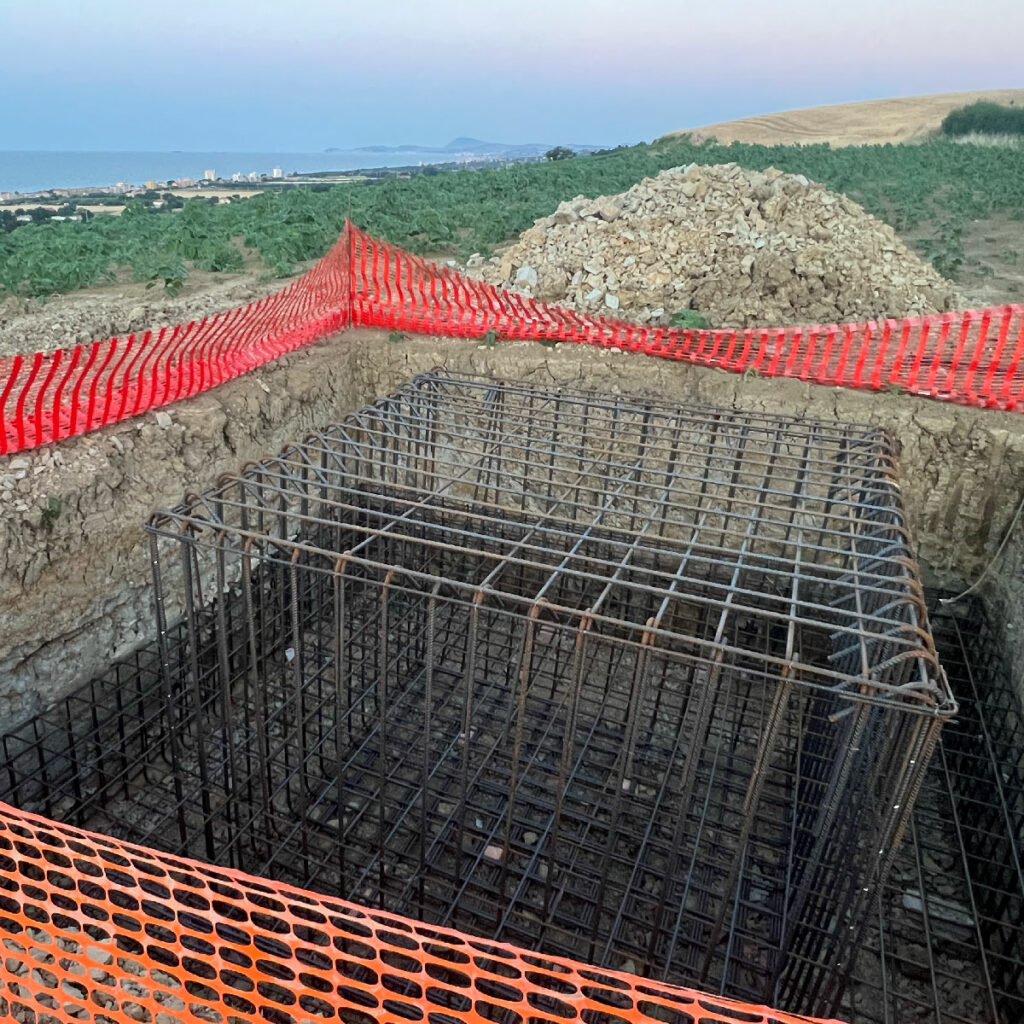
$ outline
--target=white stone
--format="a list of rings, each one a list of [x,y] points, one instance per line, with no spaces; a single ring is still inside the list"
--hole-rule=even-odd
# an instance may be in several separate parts
[[[967,929],[973,928],[975,924],[974,918],[966,907],[952,900],[941,898],[932,894],[928,896],[926,901],[929,915],[934,918]],[[912,890],[903,893],[902,902],[905,909],[915,911],[919,913],[923,912],[923,902],[919,892]]]
[[[520,267],[515,276],[515,285],[518,287],[526,286],[532,288],[536,286],[538,280],[536,270],[528,264]]]

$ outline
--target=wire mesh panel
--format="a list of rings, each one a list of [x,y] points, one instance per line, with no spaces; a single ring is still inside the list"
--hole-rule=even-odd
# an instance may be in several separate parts
[[[973,599],[938,607],[932,614],[936,643],[960,709],[955,721],[944,729],[915,807],[908,834],[878,899],[840,1015],[858,1024],[888,1024],[908,1020],[942,1024],[1013,1024],[1024,1019],[1024,715],[998,632],[984,603]]]

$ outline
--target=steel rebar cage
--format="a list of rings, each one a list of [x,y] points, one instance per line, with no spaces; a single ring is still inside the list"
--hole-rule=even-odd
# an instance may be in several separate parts
[[[859,938],[893,861],[940,728],[956,708],[935,653],[903,514],[891,442],[878,430],[532,387],[434,372],[417,378],[395,394],[155,516],[150,523],[160,635],[161,725],[140,760],[147,777],[146,842],[543,951],[816,1013],[830,1012],[841,995]],[[102,813],[138,821],[128,797],[118,795]]]

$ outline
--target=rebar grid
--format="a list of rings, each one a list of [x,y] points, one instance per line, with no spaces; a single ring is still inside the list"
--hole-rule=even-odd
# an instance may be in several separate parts
[[[861,929],[896,851],[940,725],[955,706],[937,664],[906,535],[889,445],[877,431],[524,388],[434,374],[152,521],[160,642],[140,658],[128,684],[84,692],[7,754],[14,802],[173,852],[192,854],[501,939],[812,1012],[829,1012],[843,987]]]
[[[973,599],[952,607],[935,604],[931,617],[938,649],[960,707],[959,716],[944,728],[912,818],[908,836],[879,899],[843,1005],[843,1015],[855,1024],[896,1024],[909,1020],[940,1024],[1015,1024],[1024,1017],[1024,714],[996,631],[984,603]]]
[[[908,549],[890,450],[879,432],[522,388],[435,374],[153,521],[157,576],[175,566],[182,585],[157,591],[161,607],[183,602],[193,650],[205,594],[240,579],[252,655],[232,673],[229,624],[219,622],[220,744],[197,741],[197,786],[225,794],[203,808],[207,856],[257,855],[260,871],[290,871],[366,900],[555,951],[585,950],[585,956],[818,1010],[834,1001],[871,892],[891,862],[942,719],[954,707],[937,666]],[[202,669],[191,671],[200,706]],[[175,557],[156,539],[178,542]]]
[[[950,609],[936,606],[931,615],[937,648],[961,708],[957,718],[944,728],[915,806],[911,823],[880,898],[875,902],[838,1015],[854,1024],[1010,1024],[1024,1018],[1024,948],[1021,813],[1024,808],[1024,715],[986,610],[979,601]],[[191,844],[178,842],[173,777],[169,773],[166,695],[161,682],[158,646],[154,640],[54,708],[3,738],[4,771],[0,776],[0,798],[27,809],[176,853],[202,852],[202,805],[197,793],[185,804]],[[186,648],[183,631],[169,637],[168,649],[180,653]],[[210,631],[204,629],[205,662],[216,655]],[[188,705],[187,693],[174,694],[175,705]],[[957,749],[966,749],[971,759],[965,762]]]
[[[155,519],[161,533],[197,532],[223,524],[231,545],[274,542],[260,560],[294,558],[299,551],[327,572],[342,554],[346,565],[376,566],[378,536],[409,536],[424,553],[403,573],[418,584],[457,583],[463,595],[493,590],[527,611],[536,601],[552,605],[551,590],[573,597],[578,590],[600,583],[606,595],[623,587],[652,605],[673,604],[682,594],[718,616],[719,634],[730,616],[751,612],[787,629],[787,649],[801,626],[824,628],[834,635],[830,666],[807,666],[807,681],[842,689],[860,677],[869,699],[897,694],[930,706],[949,700],[937,672],[887,439],[880,431],[700,409],[689,411],[656,401],[603,400],[593,395],[549,392],[435,374],[422,376],[400,393],[248,470],[223,486]],[[653,624],[605,613],[605,596],[585,611],[593,622],[617,625],[635,638],[674,636],[664,608]],[[431,573],[432,557],[468,557],[477,574],[455,580]],[[503,585],[510,571],[539,573],[535,594]],[[697,640],[711,659],[722,639]],[[579,614],[578,602],[567,602],[564,611]]]

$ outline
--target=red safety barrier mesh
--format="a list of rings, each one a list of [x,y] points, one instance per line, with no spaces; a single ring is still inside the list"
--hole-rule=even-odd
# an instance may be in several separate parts
[[[425,924],[229,870],[155,852],[18,811],[0,803],[0,1017],[45,1024],[68,1021],[233,1024],[268,1020],[277,1024],[340,1019],[348,1024],[428,1020],[432,1024],[525,1024],[630,1024],[796,1024],[813,1020],[530,951]]]
[[[759,375],[788,377],[830,385],[877,390],[892,389],[980,407],[1017,409],[1024,399],[1024,305],[1012,305],[875,322],[746,329],[692,330],[651,327],[578,313],[471,280],[449,269],[437,267],[352,228],[353,323],[444,335],[479,337],[492,330],[501,337],[586,343],[740,372],[756,371]]]
[[[1018,410],[1024,401],[1024,305],[1011,305],[877,322],[705,331],[648,327],[582,314],[474,281],[447,268],[438,267],[347,225],[338,243],[313,270],[275,295],[201,321],[48,353],[0,358],[0,455],[34,447],[111,423],[213,387],[295,348],[351,324],[452,336],[480,337],[493,330],[498,337],[584,343],[729,370],[870,390],[892,389],[978,407]]]
[[[348,240],[345,235],[311,271],[276,293],[243,306],[201,320],[46,353],[0,358],[0,456],[85,432],[202,392],[347,325],[349,305]]]

